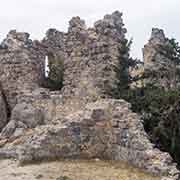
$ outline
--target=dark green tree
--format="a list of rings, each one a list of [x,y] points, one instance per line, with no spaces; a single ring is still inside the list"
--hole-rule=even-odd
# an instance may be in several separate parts
[[[132,39],[129,40],[129,41],[126,39],[119,43],[119,47],[118,49],[119,53],[118,62],[118,66],[115,67],[116,75],[118,80],[117,84],[117,88],[118,87],[114,93],[114,97],[117,98],[122,98],[127,92],[129,88],[130,84],[133,80],[129,72],[130,67],[135,67],[138,63],[139,62],[137,59],[133,59],[130,55],[130,51],[132,43]]]

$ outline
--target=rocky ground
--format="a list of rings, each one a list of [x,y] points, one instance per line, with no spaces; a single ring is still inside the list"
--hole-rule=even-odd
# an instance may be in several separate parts
[[[18,162],[11,160],[0,160],[0,180],[38,180],[36,179],[43,180],[159,180],[159,178],[154,177],[144,173],[135,168],[133,168],[123,163],[108,162],[96,160],[88,161],[63,161],[47,162],[22,166],[18,166]]]

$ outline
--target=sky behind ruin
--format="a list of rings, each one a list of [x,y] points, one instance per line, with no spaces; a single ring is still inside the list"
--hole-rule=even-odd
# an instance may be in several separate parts
[[[10,29],[16,29],[20,31],[30,32],[32,39],[42,39],[45,35],[46,30],[50,28],[55,28],[61,31],[67,31],[68,23],[72,16],[79,16],[86,21],[86,25],[91,26],[97,20],[102,19],[103,16],[108,13],[112,13],[113,11],[118,10],[123,12],[124,22],[128,31],[127,37],[133,37],[133,41],[132,54],[135,57],[142,58],[141,50],[143,46],[149,38],[151,31],[152,27],[156,27],[164,29],[167,36],[176,38],[180,43],[180,0],[111,0],[6,0],[2,0],[0,10],[0,39],[2,40],[6,35]]]

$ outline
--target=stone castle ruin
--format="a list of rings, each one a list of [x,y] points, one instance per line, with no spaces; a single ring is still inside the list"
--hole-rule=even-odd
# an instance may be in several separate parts
[[[87,28],[84,21],[77,17],[72,18],[69,23],[68,33],[58,32],[55,28],[47,31],[46,36],[41,42],[37,41],[33,41],[29,39],[29,34],[10,31],[6,38],[2,43],[0,47],[0,82],[1,86],[0,97],[0,157],[7,158],[16,158],[22,163],[38,160],[60,158],[96,158],[116,160],[121,160],[154,174],[161,175],[163,180],[168,179],[174,179],[178,180],[180,174],[169,154],[154,148],[144,130],[143,125],[139,116],[131,111],[130,104],[123,100],[113,99],[111,92],[117,88],[118,80],[114,68],[119,65],[119,49],[124,41],[126,32],[122,18],[122,13],[117,11],[101,19],[95,23],[93,28]],[[45,77],[45,58],[50,55],[58,59],[63,61],[63,88],[59,91],[53,92],[46,88],[41,87]],[[154,39],[151,45],[145,47],[144,52],[145,63],[149,61],[148,48],[150,49],[153,45]]]

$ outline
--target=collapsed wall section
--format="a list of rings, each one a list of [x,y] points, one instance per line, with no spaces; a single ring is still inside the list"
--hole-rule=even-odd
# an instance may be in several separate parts
[[[149,140],[139,116],[130,110],[130,104],[122,100],[105,99],[92,103],[88,103],[84,109],[68,115],[61,124],[41,126],[35,128],[29,131],[25,131],[21,137],[17,136],[14,142],[11,142],[0,149],[0,156],[17,158],[22,163],[27,163],[33,161],[62,158],[71,159],[83,158],[87,159],[98,158],[102,159],[124,161],[158,176],[162,176],[161,180],[179,180],[179,172],[176,168],[176,164],[174,164],[172,159],[168,153],[164,153],[153,147]]]

